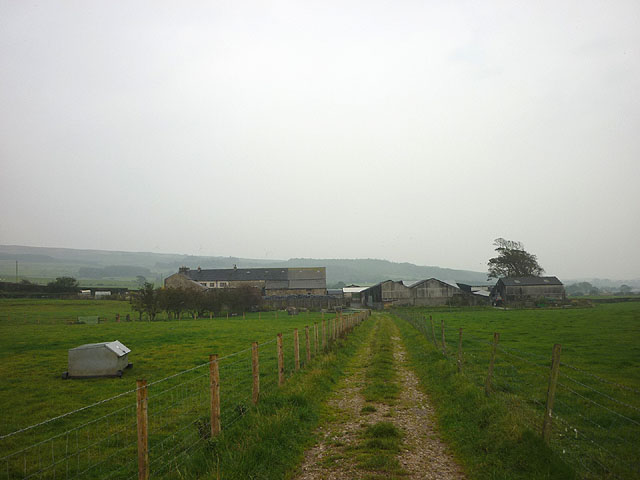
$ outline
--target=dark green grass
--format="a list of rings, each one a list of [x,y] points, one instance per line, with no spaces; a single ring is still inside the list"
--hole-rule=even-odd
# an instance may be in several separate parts
[[[397,397],[399,393],[399,388],[396,381],[397,375],[394,365],[393,350],[393,344],[391,340],[392,330],[392,323],[387,316],[379,318],[376,327],[371,345],[371,356],[368,363],[365,374],[366,384],[362,391],[365,400],[371,402],[389,403],[394,401]]]
[[[183,468],[184,478],[265,479],[276,479],[289,478],[302,457],[303,452],[316,441],[313,432],[317,425],[326,400],[344,373],[348,361],[370,333],[372,322],[366,322],[344,341],[339,341],[341,346],[327,355],[314,360],[310,369],[297,374],[281,389],[275,389],[261,401],[257,407],[250,407],[246,415],[222,434],[216,441],[192,455]]]
[[[517,405],[496,396],[486,397],[481,389],[465,376],[456,374],[455,364],[443,358],[441,354],[426,337],[417,334],[416,330],[404,320],[398,320],[397,324],[403,337],[411,365],[431,399],[436,411],[441,434],[463,464],[470,478],[483,479],[575,479],[573,471],[536,436],[521,426]]]
[[[551,446],[585,477],[639,478],[636,453],[640,447],[640,305],[634,303],[601,305],[586,309],[472,310],[433,311],[414,309],[399,310],[398,314],[409,320],[429,339],[430,349],[434,350],[428,315],[434,316],[438,349],[441,353],[440,320],[445,319],[448,358],[451,365],[455,362],[458,339],[458,326],[463,328],[464,375],[480,393],[486,377],[491,340],[495,331],[500,333],[492,391],[510,405],[519,424],[528,426],[537,436],[540,432],[547,389],[552,346],[555,342],[562,345],[560,374],[554,409],[554,426]]]
[[[355,457],[357,467],[367,472],[366,478],[377,479],[381,479],[396,478],[405,473],[401,467],[396,457],[400,450],[402,439],[402,433],[394,424],[387,422],[380,422],[366,427],[362,433],[359,443],[353,450]]]
[[[220,368],[223,425],[236,421],[250,405],[251,383],[250,342],[271,342],[260,347],[261,385],[264,392],[272,389],[277,381],[275,337],[278,332],[284,333],[285,371],[288,377],[294,373],[292,329],[299,328],[301,344],[301,365],[305,365],[304,326],[322,321],[320,314],[291,316],[273,313],[247,314],[246,319],[240,317],[175,321],[106,323],[97,325],[67,325],[63,319],[72,316],[102,313],[110,308],[110,313],[127,311],[128,303],[114,301],[96,302],[34,301],[17,301],[23,307],[29,305],[29,315],[48,317],[52,323],[9,324],[0,320],[0,374],[4,378],[0,385],[0,405],[5,413],[0,416],[0,436],[134,389],[138,377],[154,382],[176,375],[149,387],[149,422],[151,458],[162,462],[197,438],[189,425],[208,412],[208,355],[215,352],[221,357]],[[71,452],[79,452],[70,459],[57,465],[54,476],[75,474],[97,464],[98,469],[115,465],[122,466],[122,475],[135,467],[135,392],[0,441],[0,452],[9,453],[67,431],[71,433],[29,450],[25,456],[12,458],[8,465],[3,464],[3,470],[22,469],[25,462],[28,475]],[[67,370],[67,350],[78,345],[116,339],[130,347],[129,361],[135,365],[119,379],[61,380],[61,373]],[[120,459],[134,458],[133,465],[121,465]],[[115,456],[104,464],[105,453]],[[191,436],[171,435],[178,430]],[[15,300],[0,305],[16,305]],[[84,476],[92,476],[95,472],[91,470]],[[53,476],[50,470],[43,477]]]

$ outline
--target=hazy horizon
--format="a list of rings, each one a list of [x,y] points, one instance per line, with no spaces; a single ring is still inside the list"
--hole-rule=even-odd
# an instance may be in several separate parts
[[[550,275],[566,278],[640,278],[640,137],[640,3],[632,1],[605,3],[590,1],[518,3],[428,2],[202,2],[12,2],[0,0],[0,160],[0,244],[271,259],[300,258],[370,258],[484,272],[496,237],[521,241]]]

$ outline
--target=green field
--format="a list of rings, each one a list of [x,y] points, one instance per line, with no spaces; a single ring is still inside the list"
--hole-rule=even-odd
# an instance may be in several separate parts
[[[492,392],[514,417],[514,421],[539,434],[543,420],[552,348],[555,343],[562,344],[560,372],[553,413],[554,431],[550,445],[582,474],[591,478],[640,478],[637,452],[640,447],[640,303],[626,303],[599,305],[593,308],[532,310],[464,309],[445,310],[409,309],[397,310],[396,314],[421,331],[429,346],[428,352],[420,352],[427,356],[420,361],[434,367],[430,372],[433,389],[448,385],[449,391],[442,391],[441,404],[455,404],[457,399],[450,397],[456,389],[456,385],[462,377],[479,392],[483,392],[487,375],[493,332],[500,334],[496,356]],[[458,328],[462,328],[463,375],[457,375]],[[442,351],[442,320],[445,326],[446,358]],[[433,331],[429,318],[430,314],[435,325]],[[443,411],[445,417],[453,413]]]
[[[135,436],[135,397],[136,379],[143,378],[149,382],[162,381],[149,389],[149,395],[158,397],[149,403],[150,421],[163,423],[154,427],[156,431],[168,430],[166,415],[179,423],[179,415],[188,416],[207,407],[209,354],[219,354],[225,419],[231,421],[236,408],[244,409],[250,403],[251,385],[251,342],[261,343],[261,381],[263,390],[268,391],[277,381],[275,334],[283,332],[285,354],[285,370],[288,376],[293,373],[293,329],[298,328],[303,346],[305,325],[311,325],[313,340],[313,323],[323,321],[320,313],[304,313],[291,317],[284,312],[252,313],[242,317],[171,321],[115,322],[115,314],[120,313],[123,318],[130,308],[127,302],[109,301],[0,300],[0,350],[2,383],[0,387],[0,404],[4,412],[0,425],[0,436],[128,391],[121,397],[43,426],[5,439],[0,448],[3,452],[34,444],[62,431],[66,431],[115,411],[121,411],[80,430],[86,438],[64,438],[43,447],[52,451],[29,453],[38,456],[59,456],[77,441],[79,451],[88,452],[88,459],[78,455],[77,471],[82,471],[82,462],[92,466],[96,449],[123,449],[131,447],[131,435]],[[67,368],[67,350],[78,345],[116,339],[132,349],[128,359],[135,365],[120,378],[62,380],[61,375]],[[98,315],[108,321],[95,325],[66,323],[83,315]],[[95,445],[106,432],[111,440]],[[24,471],[33,472],[37,468],[30,464]],[[10,463],[6,469],[18,467]],[[66,471],[68,464],[60,466]]]
[[[275,336],[284,333],[285,375],[294,377],[292,329],[298,328],[304,353],[304,326],[323,320],[319,312],[292,316],[273,312],[226,318],[171,321],[114,322],[116,314],[131,313],[129,303],[116,301],[0,300],[0,353],[2,364],[0,436],[113,397],[118,397],[32,429],[0,440],[0,452],[26,451],[1,460],[0,469],[7,478],[35,476],[45,467],[43,478],[106,477],[120,478],[136,470],[135,388],[138,377],[149,381],[150,458],[155,476],[175,477],[186,457],[205,440],[225,461],[237,464],[237,479],[249,472],[234,452],[233,442],[246,442],[234,428],[246,422],[255,422],[256,434],[252,437],[258,450],[265,437],[278,431],[277,443],[285,440],[287,429],[298,428],[301,441],[308,441],[320,401],[330,390],[346,358],[314,355],[311,366],[287,395],[264,403],[258,417],[252,417],[250,344],[260,342],[260,382],[264,394],[276,392],[277,374]],[[509,464],[504,452],[516,451],[524,428],[538,435],[542,419],[552,344],[562,343],[561,372],[556,402],[552,448],[581,474],[595,478],[638,478],[638,462],[634,455],[640,446],[640,303],[621,303],[583,309],[515,310],[479,309],[402,309],[394,312],[401,320],[397,321],[418,374],[434,400],[442,432],[474,478],[508,478],[522,455]],[[67,369],[67,350],[77,345],[117,339],[132,349],[129,359],[135,366],[120,379],[61,380],[61,373]],[[208,354],[220,354],[223,438],[214,444],[206,438],[209,395]],[[481,402],[493,331],[501,334],[489,407]],[[463,328],[463,376],[456,373],[457,328]],[[507,435],[502,449],[490,450],[500,442],[477,432],[522,432],[513,438]],[[98,325],[71,324],[78,316],[97,315],[106,320]],[[283,473],[296,462],[294,453],[273,470]],[[257,465],[277,456],[277,450],[255,454]],[[444,320],[448,355],[442,356],[440,321]],[[429,315],[434,319],[437,344],[434,348]],[[202,472],[213,467],[204,460],[195,470]],[[493,477],[491,471],[508,473]],[[469,402],[469,394],[480,403]]]

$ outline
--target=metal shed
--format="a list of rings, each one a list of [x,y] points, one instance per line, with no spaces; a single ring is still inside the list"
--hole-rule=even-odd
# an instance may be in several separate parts
[[[117,377],[121,377],[124,370],[133,366],[128,361],[128,354],[131,350],[117,340],[117,341],[88,344],[83,345],[73,348],[68,351],[68,371],[63,373],[63,378]]]

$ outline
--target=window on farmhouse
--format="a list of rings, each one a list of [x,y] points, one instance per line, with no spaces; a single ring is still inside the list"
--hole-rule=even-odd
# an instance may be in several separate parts
[[[221,288],[229,286],[227,284],[227,283],[228,282],[219,282],[219,285]]]

